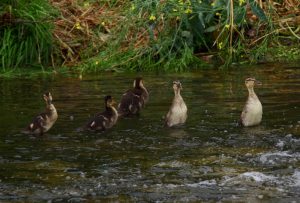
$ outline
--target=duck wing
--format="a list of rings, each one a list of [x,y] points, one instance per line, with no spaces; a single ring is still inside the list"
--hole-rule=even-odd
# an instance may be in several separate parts
[[[124,115],[137,114],[144,104],[144,101],[142,97],[142,92],[141,90],[133,89],[135,90],[126,91],[128,92],[124,93],[121,99],[120,103],[118,107],[118,112],[121,116]]]
[[[99,116],[96,116],[89,121],[86,126],[86,129],[92,131],[102,131],[106,129],[105,127],[105,123],[108,119],[101,115],[97,115]]]
[[[145,103],[147,103],[149,95],[146,89],[140,89],[136,88],[131,91],[136,95],[139,95],[141,100],[142,100],[144,106]]]
[[[241,114],[240,117],[238,124],[238,125],[243,126],[243,122],[245,119],[247,112],[248,112],[246,106],[247,106],[247,102],[246,105],[245,105]]]
[[[46,113],[41,113],[41,114],[34,118],[32,122],[28,125],[26,129],[22,131],[23,133],[28,134],[42,134],[43,132],[43,126],[45,125],[47,117]]]

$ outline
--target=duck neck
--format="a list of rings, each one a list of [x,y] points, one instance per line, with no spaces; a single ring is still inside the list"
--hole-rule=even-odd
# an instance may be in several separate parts
[[[112,111],[112,107],[108,105],[106,105],[106,110],[108,111]]]
[[[252,87],[248,87],[249,98],[250,97],[256,97],[256,95],[254,91],[254,88]]]
[[[106,108],[107,111],[112,111],[113,112],[115,108],[112,106],[107,105]]]
[[[118,116],[118,113],[116,109],[114,108],[116,107],[110,106],[106,106],[106,111],[110,113],[109,114],[116,116]]]
[[[180,97],[181,96],[180,91],[180,89],[175,89],[174,91],[175,97]]]
[[[47,105],[47,109],[46,112],[51,115],[57,114],[56,108],[55,108],[53,104],[49,104],[51,105]]]
[[[148,95],[148,91],[147,90],[143,85],[141,85],[138,87],[144,91],[146,95]]]

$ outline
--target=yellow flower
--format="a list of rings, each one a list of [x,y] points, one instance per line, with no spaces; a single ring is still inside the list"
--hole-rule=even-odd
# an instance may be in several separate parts
[[[156,20],[156,18],[152,13],[151,16],[150,15],[149,20],[154,21]]]
[[[84,5],[82,5],[86,8],[89,7],[89,2],[84,2]]]
[[[223,47],[223,42],[219,42],[221,43],[218,43],[218,49],[222,49]]]
[[[105,26],[105,22],[104,21],[100,24],[103,26]]]
[[[221,16],[221,14],[217,12],[215,15],[217,16]]]
[[[75,24],[75,28],[79,30],[82,30],[82,28],[80,24],[80,22],[76,22]]]
[[[95,64],[98,65],[99,63],[99,61],[95,61]]]
[[[136,8],[134,4],[132,4],[131,8],[129,9],[133,11],[134,9],[135,11],[135,7]]]
[[[246,0],[239,0],[239,4],[240,6],[246,2]]]
[[[231,27],[229,26],[231,25],[227,24],[226,23],[225,28],[229,29]]]
[[[192,12],[191,8],[189,6],[185,11],[186,14],[191,14]]]
[[[215,2],[212,2],[211,5],[213,8],[215,6]]]

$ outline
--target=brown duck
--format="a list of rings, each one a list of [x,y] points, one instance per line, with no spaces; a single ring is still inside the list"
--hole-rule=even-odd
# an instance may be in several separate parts
[[[138,77],[134,80],[133,87],[133,88],[128,90],[123,94],[120,102],[118,106],[118,110],[119,116],[128,116],[136,114],[138,114],[147,102],[149,97],[149,94],[143,83],[143,79],[139,77]]]
[[[262,105],[260,101],[254,91],[254,86],[257,85],[261,85],[261,82],[258,81],[254,78],[248,78],[245,80],[245,84],[248,90],[248,98],[241,114],[240,121],[240,123],[244,126],[248,127],[249,126],[254,126],[260,124],[260,123],[262,119],[263,110]]]
[[[39,134],[41,135],[46,132],[53,126],[56,121],[58,117],[58,115],[55,107],[52,103],[52,96],[50,92],[48,92],[44,94],[43,97],[46,103],[46,107],[45,112],[42,113],[35,117],[32,122],[28,125],[28,127],[21,131],[22,133],[27,134]]]
[[[86,125],[85,129],[86,129],[90,131],[103,131],[112,127],[115,125],[118,119],[118,113],[114,106],[115,102],[111,96],[109,95],[104,98],[105,106],[105,111],[102,112],[95,115]]]

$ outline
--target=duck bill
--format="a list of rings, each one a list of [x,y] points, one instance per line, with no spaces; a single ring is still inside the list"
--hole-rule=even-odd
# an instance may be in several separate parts
[[[118,103],[114,100],[112,100],[111,105],[114,106]]]
[[[262,82],[261,82],[257,80],[255,80],[255,85],[262,85]]]

